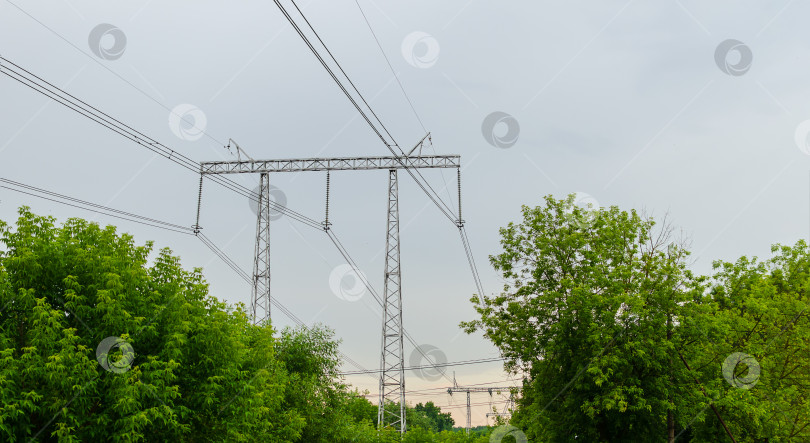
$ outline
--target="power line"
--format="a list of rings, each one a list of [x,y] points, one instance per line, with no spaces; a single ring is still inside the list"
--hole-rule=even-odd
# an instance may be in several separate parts
[[[241,269],[236,262],[232,259],[203,234],[199,233],[198,235],[202,242],[218,257],[223,261],[241,278],[249,285],[252,285],[252,281],[248,273]],[[271,298],[271,303],[279,310],[299,326],[306,330],[310,328],[299,318],[275,298]],[[344,361],[359,369],[350,375],[368,373],[373,379],[377,380],[371,373],[372,371],[368,370],[338,349],[339,354]]]
[[[290,0],[298,12],[305,21],[310,30],[314,33],[318,40],[338,67],[345,78],[347,79],[354,90],[358,95],[374,117],[392,141],[394,146],[397,146],[403,154],[402,150],[396,142],[391,134],[382,122],[355,85],[351,78],[346,73],[340,64],[323,41],[320,36],[300,9],[294,0]],[[276,1],[276,4],[280,6],[280,2]],[[303,37],[304,37],[302,33],[298,33]]]
[[[111,69],[107,64],[103,63],[96,58],[81,49],[66,38],[30,14],[12,1],[5,0],[10,4],[53,34],[55,35],[79,52],[94,62],[99,66],[105,69],[137,91],[161,107],[173,114],[173,111],[153,97],[116,72]],[[224,144],[210,135],[200,128],[194,127],[207,137],[221,145]]]
[[[397,73],[394,69],[389,59],[358,0],[354,0],[369,29],[389,68],[396,79],[402,92],[421,127],[426,133],[427,131],[421,119],[405,89]],[[479,297],[483,297],[484,294],[477,268],[471,250],[468,238],[461,219],[461,203],[459,194],[459,210],[457,222],[464,247],[477,289],[479,292]],[[417,174],[422,178],[434,194],[438,196],[438,194],[424,177],[419,170],[416,170]],[[452,198],[449,194],[449,190],[444,175],[443,171],[440,171],[442,179],[449,196],[452,203]],[[431,148],[435,151],[431,140]]]
[[[422,181],[415,175],[411,168],[405,167],[406,171],[428,197],[451,222],[459,228],[460,234],[479,296],[483,297],[484,293],[475,261],[462,220],[453,216],[453,212],[418,171],[416,171]],[[273,0],[286,18],[339,87],[394,156],[398,155],[372,122],[326,62],[283,5],[277,0]],[[312,26],[309,21],[293,0],[290,1],[315,35],[320,43],[361,98],[362,96],[344,70]],[[385,127],[364,99],[363,101],[386,132],[390,135]],[[372,32],[379,45],[379,41],[369,25]],[[400,151],[404,156],[404,152],[400,147]],[[383,50],[383,55],[388,59]],[[399,147],[394,140],[394,145]],[[399,162],[406,166],[403,162]]]
[[[420,126],[425,133],[429,133],[425,126],[412,101],[405,89],[398,74],[394,69],[389,59],[368,18],[360,5],[359,0],[354,0],[374,39],[390,70],[396,79],[401,91]],[[445,189],[447,189],[447,182],[444,176],[444,172],[440,171],[442,179],[445,185]],[[419,170],[415,170],[425,182],[428,183]],[[431,139],[430,140],[431,147],[435,153],[436,152]],[[448,192],[448,197],[452,203],[452,198],[449,194],[449,189]],[[435,191],[431,186],[431,190],[438,195]],[[462,215],[458,214],[458,218],[460,219]]]
[[[154,227],[178,233],[190,235],[194,234],[192,228],[151,218],[136,214],[119,210],[32,186],[0,177],[0,188],[4,188],[9,190],[92,212]],[[223,251],[218,247],[204,234],[198,233],[197,238],[241,278],[251,285],[251,280],[248,274],[243,270]],[[299,326],[309,329],[306,324],[302,321],[285,306],[273,298],[272,303],[289,318]],[[346,375],[363,374],[368,373],[376,380],[371,371],[365,368],[341,351],[338,351],[342,359],[359,370]]]
[[[0,73],[47,97],[89,119],[134,142],[196,174],[202,169],[199,163],[163,144],[67,92],[16,64],[5,57],[0,56]],[[212,181],[251,200],[258,201],[258,194],[226,177],[215,175],[206,177]],[[270,201],[271,206],[275,209],[308,226],[320,230],[321,226],[319,222],[274,201]]]
[[[446,393],[447,389],[446,387],[440,387],[436,388],[431,388],[415,390],[408,390],[404,391],[408,394],[421,393],[429,393],[427,395],[431,395],[430,392],[435,391],[441,391]],[[502,381],[485,382],[473,384],[465,385],[470,387],[477,386],[481,386],[494,384],[498,384],[506,382],[511,380],[500,380]],[[372,396],[376,396],[376,394],[368,394],[363,396],[371,397]]]
[[[455,362],[439,363],[427,365],[404,367],[403,370],[419,370],[432,368],[447,367],[462,366],[485,363],[504,361],[504,358],[492,358],[488,359],[479,359]],[[366,372],[369,373],[377,373],[384,372],[381,370],[371,370],[365,371],[344,372],[343,375],[354,375]]]
[[[4,57],[0,56],[0,72],[7,76],[103,126],[189,170],[198,173],[201,169],[199,163],[170,148],[141,132],[92,106],[16,64]],[[237,193],[258,202],[258,194],[231,180],[217,175],[208,175],[209,179]],[[271,200],[271,205],[277,210],[297,221],[315,229],[322,230],[321,223],[303,215]],[[432,361],[418,346],[409,333],[405,332],[406,337],[427,360]],[[337,247],[346,260],[354,263],[353,267],[357,270],[357,266],[344,248]],[[370,289],[380,304],[381,302],[375,291]],[[192,232],[191,228],[184,228]],[[442,370],[438,370],[446,377]]]
[[[46,29],[50,32],[58,37],[76,50],[90,59],[100,66],[108,71],[129,85],[134,89],[157,104],[172,113],[173,111],[141,89],[104,64],[100,62],[89,54],[82,50],[73,43],[41,21],[37,19],[12,1],[7,0],[11,5]],[[328,66],[325,63],[306,37],[301,31],[300,29],[286,10],[277,0],[276,5],[280,8],[285,16],[296,29],[299,34],[305,41],[310,48],[321,61],[324,66],[339,86],[343,89],[345,94],[354,102],[349,93],[345,89]],[[393,145],[399,147],[396,143],[392,136],[392,145],[390,145],[387,142],[377,130],[372,123],[366,116],[364,112],[355,104],[362,116],[366,119],[369,124],[378,134],[383,141],[389,148]],[[311,25],[295,3],[293,3],[301,15],[307,22],[311,29],[315,32]],[[216,139],[204,131],[200,131],[205,135],[211,139],[222,145],[222,142]],[[417,181],[420,187],[427,193],[427,191],[421,183]],[[439,204],[433,197],[428,194],[431,199],[438,206]],[[446,213],[444,214],[453,222],[453,217]],[[446,207],[448,206],[439,198],[440,203]],[[322,44],[327,51],[329,51],[328,47],[321,41]],[[409,174],[416,180],[412,172],[408,170]],[[376,115],[369,105],[369,110],[376,116]],[[376,120],[384,127],[379,119]],[[351,79],[346,76],[350,83],[351,83]],[[368,106],[367,102],[363,99],[364,103]],[[440,210],[445,211],[440,205]],[[354,88],[359,93],[358,88]],[[321,38],[318,36],[319,42]],[[343,73],[342,66],[340,68]],[[337,63],[336,59],[332,58]],[[388,133],[387,128],[385,133]],[[353,82],[352,85],[354,87]]]
[[[436,405],[439,407],[443,410],[448,409],[468,408],[466,404],[452,404],[450,405]],[[493,403],[489,402],[482,402],[478,403],[471,403],[470,406],[489,406]],[[508,402],[508,397],[507,400]]]
[[[173,150],[92,106],[17,65],[0,55],[0,70],[3,74],[64,106],[185,168],[197,173],[200,169],[200,164]],[[324,61],[292,18],[278,1],[275,2],[350,100],[395,156],[392,146],[398,146],[392,136],[393,144],[388,144],[371,121]],[[398,160],[422,190],[452,222],[456,223],[451,211],[421,174],[417,171],[425,184],[415,176],[412,170],[397,156]],[[209,175],[209,179],[235,192],[254,200],[258,200],[258,196],[250,190],[226,178]],[[275,202],[271,201],[272,206],[297,221],[316,229],[321,229],[321,224],[314,220]],[[479,292],[483,293],[465,232],[462,231],[462,238]],[[406,337],[417,350],[430,362],[431,360],[418,346],[409,333],[405,332]],[[358,94],[362,96],[341,67],[338,67]],[[336,63],[337,61],[318,35],[318,39]],[[370,107],[369,109],[390,137],[390,134]],[[312,30],[315,31],[296,4],[296,8]],[[381,303],[376,293],[369,288],[376,298]],[[445,373],[440,370],[443,376],[449,379]],[[368,106],[364,98],[363,102]]]
[[[481,299],[485,296],[483,288],[471,248],[464,224],[459,226],[459,231],[468,261],[473,275],[474,281],[479,292],[479,299]]]
[[[0,56],[0,72],[16,81],[122,136],[179,165],[195,173],[201,170],[199,163],[174,150],[80,99],[25,69],[4,57]],[[258,195],[251,190],[227,178],[216,175],[207,175],[208,179],[220,185],[254,201],[258,201]],[[288,208],[271,200],[270,203],[273,208],[314,229],[322,229],[320,222]],[[483,292],[473,258],[469,251],[469,243],[466,237],[466,233],[462,232],[462,239],[479,293]],[[435,204],[439,204],[416,177],[414,177],[417,183]],[[445,215],[452,220],[453,216],[440,207]],[[407,172],[413,177],[413,172],[410,167],[406,167]],[[405,166],[405,162],[399,162]]]
[[[351,102],[384,144],[388,147],[397,146],[396,143],[379,120],[380,124],[392,140],[390,144],[369,118],[329,66],[304,33],[299,26],[286,9],[278,0],[274,1],[282,13],[295,30],[304,41],[311,51]],[[294,2],[292,2],[305,21],[309,26],[309,22]],[[332,58],[338,66],[341,72],[345,73],[339,63],[332,56]],[[323,42],[310,24],[311,28],[323,46]],[[368,106],[367,102],[355,88],[364,103]],[[331,57],[331,51],[327,50]],[[351,80],[350,83],[354,86]]]
[[[352,268],[356,275],[361,276],[363,275],[359,268],[335,234],[333,229],[331,229],[326,231],[327,234],[346,261]],[[442,369],[434,364],[432,360],[421,348],[412,337],[408,331],[403,327],[403,334],[408,341],[413,345],[415,350],[419,352],[439,373],[449,381],[453,382]],[[380,306],[385,307],[382,299],[379,295],[365,278],[359,278]]]
[[[1,60],[19,69],[18,71],[0,62],[0,72],[9,77],[95,122],[141,145],[187,169],[194,171],[201,170],[198,163],[182,155],[120,121],[93,107],[4,58],[0,57]],[[452,213],[427,180],[417,171],[424,184],[420,181],[400,158],[396,157],[418,185],[451,221],[455,223]],[[248,189],[229,180],[218,177],[214,177],[209,179],[236,192],[256,200],[256,194]],[[320,229],[320,223],[272,201],[272,205],[293,218],[316,229]],[[225,254],[205,237],[201,237],[201,241],[223,260],[232,265]],[[402,331],[418,352],[436,367],[407,331]],[[362,114],[362,111],[341,83],[341,87]],[[390,137],[390,134],[370,107],[369,109]],[[232,266],[232,270],[244,277],[245,273]],[[387,148],[396,156],[390,144],[386,143]],[[358,90],[347,76],[354,90],[359,94]],[[296,27],[300,35],[306,40],[306,36]],[[371,291],[379,302],[379,297],[372,289]],[[316,51],[316,55],[323,64],[323,60]],[[330,72],[336,82],[340,83],[331,71]],[[368,123],[373,127],[371,121],[364,115]],[[439,370],[445,378],[449,378],[443,371]],[[361,95],[364,104],[369,105]],[[426,186],[433,192],[427,192]],[[314,49],[308,41],[309,48]],[[399,147],[394,140],[393,145]],[[339,66],[345,76],[345,71]],[[199,227],[195,225],[195,232]],[[313,31],[311,24],[307,23]]]
[[[354,0],[369,29],[388,66],[395,77],[403,94],[410,106],[413,113],[424,132],[428,132],[423,123],[410,98],[405,90],[403,85],[399,77],[394,69],[379,40],[360,4],[358,0]]]
[[[170,109],[161,103],[141,89],[136,86],[111,69],[80,49],[74,44],[45,24],[37,19],[14,3],[9,0],[9,3],[33,20],[64,41],[76,50],[92,60],[100,66],[104,68],[142,94],[163,108],[172,112]],[[144,143],[143,141],[125,134],[90,116],[80,111],[50,95],[27,84],[19,79],[12,76],[5,72],[3,73],[50,98],[77,112],[118,133],[143,146],[180,164],[177,160],[172,158],[172,154],[178,154],[170,149],[167,156],[165,152],[160,152],[159,145],[157,142],[148,142]],[[307,44],[313,52],[330,74],[335,81],[341,88],[347,96],[355,105],[355,106],[368,123],[380,137],[389,149],[395,156],[396,154],[391,148],[391,147],[379,133],[372,123],[362,111],[331,70],[325,63],[306,37],[283,6],[277,1],[275,2],[285,16],[290,22]],[[456,223],[452,216],[452,211],[447,212],[449,209],[440,197],[436,193],[436,198],[428,192],[424,185],[416,178],[411,170],[406,168],[407,171],[425,193],[450,221]],[[233,182],[232,184],[242,189],[233,189],[233,190],[250,198],[256,201],[257,197],[251,192],[246,188]],[[476,286],[479,287],[479,293],[483,294],[483,290],[480,289],[480,281],[477,276],[477,270],[475,269],[474,258],[470,257],[468,258],[476,281]],[[314,228],[319,228],[318,223],[313,221],[312,219],[307,220],[304,216],[300,221]],[[296,8],[304,19],[307,20],[307,23],[314,32],[314,30],[296,4]],[[221,185],[228,187],[230,186],[223,182],[218,182],[218,179],[209,177],[209,179],[216,181]],[[293,211],[289,211],[289,215],[294,218],[298,218],[299,215]],[[318,38],[321,43],[329,52],[331,57],[331,53],[318,35]],[[216,141],[218,141],[212,137],[203,131],[206,136]],[[0,57],[1,60],[11,63],[8,59]],[[275,207],[279,207],[278,203],[272,202],[271,203]],[[375,38],[376,40],[376,34],[374,34],[373,29],[370,28]],[[421,119],[419,119],[418,114],[416,114],[419,120],[421,125]],[[367,102],[363,99],[364,103],[368,106]],[[0,63],[0,68],[3,68],[2,63]],[[396,142],[392,139],[393,142],[396,146]],[[345,73],[341,67],[341,72]],[[373,109],[369,108],[373,114]],[[351,79],[345,77],[351,82]],[[333,60],[337,63],[333,56]],[[382,55],[385,55],[384,50]],[[359,93],[356,87],[355,90]],[[56,89],[61,91],[58,87]],[[218,143],[222,144],[219,140]],[[398,76],[397,79],[399,83]],[[354,86],[353,81],[352,84]],[[444,179],[443,174],[442,177]]]
[[[3,178],[0,178],[0,187],[16,192],[39,198],[95,213],[141,224],[178,233],[192,235],[193,231],[191,228],[150,218],[127,212],[118,210],[71,197]]]
[[[423,183],[417,177],[412,170],[399,159],[400,155],[394,151],[393,146],[399,148],[400,152],[404,157],[404,152],[392,136],[392,143],[388,142],[377,127],[337,76],[337,75],[327,63],[291,15],[279,0],[274,0],[277,6],[324,68],[372,129],[378,136],[388,149],[399,161],[421,189],[450,221],[455,224],[455,219],[446,203],[436,194],[431,194]],[[384,124],[377,118],[375,113],[362,96],[337,60],[311,25],[306,17],[293,0],[291,2],[329,55],[366,105],[372,114],[390,138],[390,134]]]

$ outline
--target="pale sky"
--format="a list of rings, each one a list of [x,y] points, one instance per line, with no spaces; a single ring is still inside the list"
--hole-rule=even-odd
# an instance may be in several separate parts
[[[518,219],[520,205],[539,205],[546,194],[586,193],[599,204],[669,215],[691,238],[697,272],[708,272],[714,259],[734,260],[741,255],[768,256],[771,243],[791,243],[808,236],[808,120],[810,116],[810,33],[805,22],[810,5],[791,1],[704,1],[500,2],[476,0],[406,2],[358,0],[440,154],[461,154],[464,216],[485,291],[498,292],[504,283],[488,264],[488,256],[498,252],[498,228]],[[0,0],[0,54],[198,162],[233,158],[221,147],[232,137],[255,159],[386,155],[387,151],[271,2],[147,1],[113,2]],[[3,76],[0,80],[0,177],[182,225],[194,224],[198,177]],[[479,335],[461,333],[458,323],[475,317],[469,299],[475,289],[456,228],[437,210],[406,173],[400,173],[400,195],[404,320],[413,338],[453,362],[497,357],[497,350]],[[380,310],[367,292],[355,301],[340,298],[330,289],[329,274],[344,262],[325,235],[283,217],[272,224],[272,295],[303,320],[334,327],[344,353],[368,369],[379,369]],[[412,147],[424,134],[353,0],[301,0],[301,8],[398,142]],[[330,218],[334,229],[379,293],[382,289],[387,175],[385,171],[333,172]],[[90,218],[175,250],[187,268],[202,266],[215,296],[230,302],[249,302],[250,289],[197,239],[115,219],[0,189],[0,219],[13,222],[17,206],[27,204],[40,214]],[[247,201],[219,187],[205,186],[201,224],[206,234],[246,270],[251,270],[256,221]],[[271,175],[291,208],[319,221],[324,213],[324,173]],[[463,394],[446,395],[447,379],[429,380],[408,372],[406,386],[410,403],[432,400],[453,414],[458,426],[465,423]],[[452,367],[460,384],[511,385],[499,362]],[[457,204],[454,170],[422,173],[452,208]],[[204,118],[205,136],[198,138],[169,121],[172,108]],[[488,395],[474,396],[473,425],[485,423]],[[351,376],[349,382],[376,395],[377,382],[369,376]],[[273,322],[281,327],[292,323],[277,311]],[[234,178],[252,189],[258,177]],[[409,366],[412,347],[408,343],[404,358]]]

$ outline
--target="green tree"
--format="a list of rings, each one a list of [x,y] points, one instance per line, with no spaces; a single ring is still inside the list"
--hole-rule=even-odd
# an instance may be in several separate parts
[[[53,218],[36,216],[23,207],[14,229],[0,222],[0,382],[0,435],[13,442],[34,438],[39,441],[295,441],[307,424],[297,411],[283,409],[290,376],[275,355],[276,341],[269,326],[251,326],[242,306],[231,308],[210,295],[199,269],[185,271],[169,249],[162,249],[149,265],[152,243],[136,247],[131,236],[75,218],[58,228]],[[110,336],[118,348],[106,352],[98,347]],[[123,353],[127,343],[132,349]]]
[[[672,241],[672,229],[666,226],[656,228],[653,219],[612,207],[587,210],[576,206],[573,195],[560,201],[546,196],[544,207],[523,207],[521,224],[511,223],[500,231],[502,252],[489,258],[506,282],[503,292],[495,297],[472,298],[480,319],[461,324],[469,334],[479,329],[498,347],[507,360],[507,368],[524,375],[524,384],[518,410],[511,421],[524,429],[529,438],[544,441],[660,441],[667,436],[668,414],[673,414],[673,423],[684,421],[674,415],[685,404],[696,403],[697,387],[677,391],[678,387],[687,385],[688,371],[674,363],[676,344],[680,341],[675,324],[692,285],[685,261],[688,252]]]
[[[683,358],[692,370],[694,383],[706,392],[702,403],[706,405],[694,414],[695,423],[689,431],[695,442],[723,441],[728,439],[723,423],[728,428],[738,442],[783,441],[810,441],[810,252],[803,239],[792,247],[776,245],[771,249],[775,256],[765,261],[743,257],[735,262],[718,261],[714,265],[716,272],[711,279],[704,279],[703,291],[695,292],[695,299],[688,304],[689,311],[684,317],[684,323],[690,323],[691,340],[683,346]]]
[[[294,411],[307,422],[297,441],[309,443],[325,442],[334,443],[356,441],[377,441],[375,426],[377,408],[358,392],[351,392],[341,378],[338,372],[341,363],[338,354],[339,341],[334,340],[334,331],[322,326],[312,327],[286,328],[281,333],[276,349],[277,357],[283,364],[289,375],[283,410]]]
[[[425,404],[419,403],[413,408],[414,412],[422,415],[429,421],[429,429],[435,432],[440,432],[446,430],[452,430],[454,423],[450,413],[442,413],[441,408],[437,406],[432,402],[426,402]],[[411,423],[410,418],[408,423]]]
[[[347,410],[353,419],[358,422],[367,421],[371,423],[376,427],[378,416],[378,407],[370,402],[368,399],[369,393],[367,390],[362,392],[355,390],[349,392],[347,404]]]

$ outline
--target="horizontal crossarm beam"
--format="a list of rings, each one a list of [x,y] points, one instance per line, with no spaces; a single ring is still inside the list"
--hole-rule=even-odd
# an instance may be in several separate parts
[[[452,387],[447,389],[447,392],[452,394],[452,392],[483,392],[487,393],[498,392],[510,392],[511,389],[521,389],[516,387],[469,387],[471,388],[463,387]]]
[[[361,157],[327,158],[294,159],[243,161],[217,161],[201,163],[201,173],[208,174],[256,173],[341,170],[386,170],[412,168],[460,168],[460,155],[438,155],[436,156],[395,157]]]

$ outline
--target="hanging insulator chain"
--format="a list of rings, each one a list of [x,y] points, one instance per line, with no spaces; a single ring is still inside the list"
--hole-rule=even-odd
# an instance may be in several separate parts
[[[462,213],[461,190],[461,179],[460,168],[457,168],[457,173],[458,195],[458,216],[457,225],[460,229],[464,224],[462,217]]]
[[[198,204],[195,224],[193,227],[193,231],[195,235],[199,233],[202,228],[199,226],[200,216],[201,202],[203,183],[203,175],[201,171],[200,178],[198,198]]]
[[[331,171],[327,170],[326,179],[326,201],[325,216],[325,220],[323,224],[325,231],[328,231],[331,224],[329,221],[329,211],[330,189],[330,172]]]

